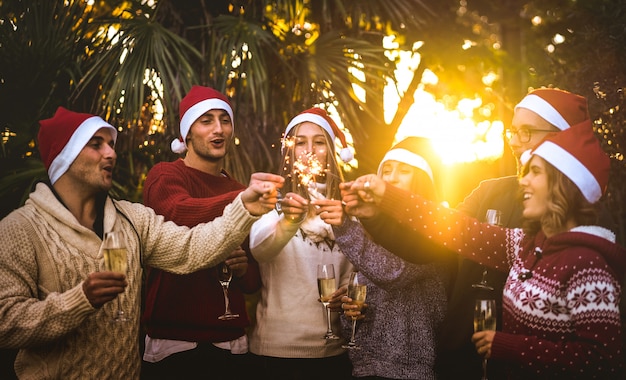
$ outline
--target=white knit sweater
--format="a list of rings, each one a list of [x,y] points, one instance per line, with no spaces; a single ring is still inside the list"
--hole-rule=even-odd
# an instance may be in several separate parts
[[[250,334],[250,351],[258,355],[286,358],[319,358],[339,355],[346,351],[340,347],[345,340],[322,340],[327,328],[323,305],[318,301],[319,297],[317,285],[317,264],[334,264],[338,286],[347,283],[353,266],[343,255],[334,241],[331,227],[323,222],[318,216],[309,218],[301,225],[291,223],[285,220],[283,216],[274,211],[264,215],[253,226],[250,233],[250,246],[252,254],[259,263],[262,282],[261,296],[256,311],[256,322]],[[333,330],[338,335],[342,333],[337,313],[331,313]]]
[[[116,209],[112,200],[107,198],[104,214],[104,231],[120,230],[124,233],[129,251],[127,279],[129,285],[121,296],[121,306],[133,319],[125,323],[110,322],[118,302],[109,302],[99,309],[92,308],[82,289],[83,281],[89,273],[103,269],[103,259],[100,248],[102,242],[95,232],[80,225],[74,217],[56,198],[46,185],[39,183],[24,206],[0,221],[0,236],[4,237],[0,249],[0,348],[21,348],[16,360],[15,369],[18,376],[24,379],[138,379],[140,364],[138,342],[142,267],[138,253],[143,252],[143,263],[177,273],[187,273],[223,261],[228,254],[244,240],[253,222],[257,219],[246,211],[239,197],[225,209],[223,216],[193,229],[176,226],[141,204],[118,201]]]

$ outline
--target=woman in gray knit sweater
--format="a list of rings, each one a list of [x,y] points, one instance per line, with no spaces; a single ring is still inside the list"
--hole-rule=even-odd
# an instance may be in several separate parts
[[[406,262],[372,241],[359,222],[345,217],[341,211],[323,207],[318,210],[324,220],[332,224],[337,243],[342,251],[360,272],[365,275],[368,292],[365,317],[358,321],[356,340],[362,349],[349,351],[353,367],[353,376],[382,379],[435,379],[435,364],[437,329],[443,318],[446,306],[446,284],[449,279],[448,264],[444,261],[419,265]],[[391,148],[380,163],[378,175],[385,180],[409,191],[417,192],[431,199],[436,199],[432,165],[427,159],[432,157],[427,140],[415,137],[408,137]],[[350,318],[341,318],[347,337],[351,328]],[[352,306],[345,304],[341,307],[348,311]],[[344,296],[342,301],[348,302],[348,297]],[[414,250],[423,247],[407,247]]]

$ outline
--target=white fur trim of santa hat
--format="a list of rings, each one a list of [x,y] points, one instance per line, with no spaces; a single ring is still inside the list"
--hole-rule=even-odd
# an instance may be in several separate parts
[[[601,146],[593,131],[591,122],[587,120],[564,131],[547,136],[530,154],[541,157],[570,179],[578,188],[586,199],[593,204],[601,198],[608,185],[610,166],[610,159]]]
[[[285,139],[289,133],[295,126],[304,122],[310,122],[319,126],[327,132],[333,142],[334,142],[335,138],[339,138],[343,148],[340,150],[339,155],[343,162],[348,163],[355,157],[352,152],[348,147],[346,141],[345,136],[326,112],[326,111],[320,108],[311,108],[299,114],[292,119],[286,127],[283,140],[282,149],[284,152],[285,144]]]
[[[539,88],[532,91],[527,95],[516,105],[515,109],[524,108],[533,112],[557,128],[562,131],[567,129],[582,122],[590,119],[587,102],[585,97],[567,91],[554,88]]]
[[[113,137],[116,141],[117,134],[117,130],[97,115],[87,119],[78,126],[62,150],[54,159],[50,165],[48,172],[52,185],[66,172],[85,146],[98,130],[105,127],[110,128],[113,132]]]
[[[213,88],[194,85],[186,96],[181,100],[180,109],[180,114],[181,118],[180,125],[180,137],[172,141],[171,146],[172,151],[179,154],[184,153],[187,149],[185,141],[192,124],[201,116],[208,111],[215,109],[221,109],[226,111],[229,115],[234,129],[234,120],[232,108],[226,96]]]
[[[392,149],[387,152],[381,161],[378,169],[378,173],[380,173],[382,169],[384,162],[391,160],[401,162],[419,169],[425,172],[429,177],[434,184],[434,179],[432,170],[430,166],[426,160],[421,156],[410,151],[405,149],[400,148],[398,149]]]

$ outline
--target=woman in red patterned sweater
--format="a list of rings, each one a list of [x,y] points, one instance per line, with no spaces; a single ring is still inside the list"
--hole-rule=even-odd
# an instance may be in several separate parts
[[[586,121],[558,134],[549,135],[528,155],[523,176],[520,181],[526,224],[524,229],[510,229],[490,226],[452,210],[443,208],[418,196],[404,192],[371,175],[361,177],[351,184],[343,184],[347,212],[359,217],[371,217],[381,212],[396,221],[397,225],[387,224],[386,228],[407,227],[418,233],[402,237],[408,245],[427,237],[477,262],[509,273],[503,295],[503,332],[485,331],[475,333],[472,338],[478,353],[490,359],[505,362],[511,378],[519,379],[540,378],[561,379],[622,378],[620,303],[621,283],[626,266],[626,250],[615,242],[615,234],[595,224],[594,204],[600,199],[607,185],[610,160],[604,153],[593,133],[590,122]]]

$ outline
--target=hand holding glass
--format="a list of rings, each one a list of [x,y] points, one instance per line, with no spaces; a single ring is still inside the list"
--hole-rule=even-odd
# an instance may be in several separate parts
[[[105,233],[102,249],[104,258],[104,264],[107,271],[117,272],[126,274],[127,270],[127,249],[123,239],[122,233],[118,231],[113,231]],[[128,321],[128,317],[122,309],[120,300],[121,294],[118,294],[117,299],[117,310],[113,320],[117,322],[123,322]]]
[[[474,332],[485,331],[495,331],[497,319],[496,314],[496,304],[494,299],[479,299],[475,301],[474,318]],[[487,359],[483,357],[483,375],[482,380],[487,380]]]
[[[228,292],[229,285],[232,279],[232,272],[229,266],[224,262],[218,265],[218,279],[222,287],[225,300],[225,313],[217,318],[223,320],[228,320],[238,318],[240,314],[234,314],[231,312],[229,299]]]
[[[332,330],[331,319],[331,312],[329,306],[331,295],[337,290],[336,283],[335,273],[333,264],[322,264],[317,266],[317,280],[320,299],[324,307],[326,313],[327,327],[327,331],[323,338],[326,339],[339,339],[339,337],[334,334]]]
[[[367,288],[363,282],[361,276],[360,272],[352,272],[350,278],[348,285],[348,297],[352,299],[350,304],[359,306],[358,310],[361,310],[366,300]],[[347,344],[342,346],[343,348],[352,349],[359,349],[360,347],[356,344],[355,339],[356,326],[358,317],[357,315],[352,315],[352,332],[350,340]]]

